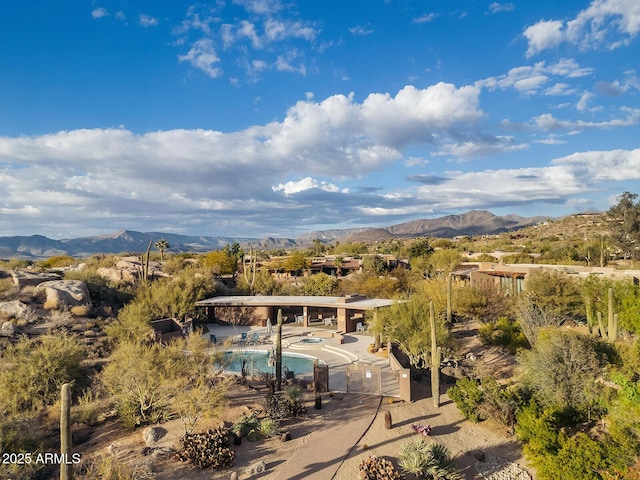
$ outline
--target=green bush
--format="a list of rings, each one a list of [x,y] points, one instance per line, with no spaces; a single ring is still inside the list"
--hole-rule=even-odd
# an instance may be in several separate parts
[[[479,383],[476,379],[468,378],[464,378],[457,381],[455,385],[447,390],[448,395],[456,404],[465,417],[472,422],[478,422],[484,419],[481,414],[478,408],[483,399],[483,394],[480,388]]]
[[[278,423],[271,418],[268,417],[261,420],[258,429],[261,435],[267,438],[271,437],[276,435],[278,431]]]
[[[496,322],[489,322],[482,325],[478,331],[479,336],[483,343],[491,345],[507,347],[510,353],[514,353],[521,348],[528,348],[529,344],[525,336],[522,332],[517,322],[504,317],[499,317]]]
[[[62,384],[75,382],[76,386],[81,386],[87,382],[86,373],[81,363],[85,356],[85,352],[83,347],[76,338],[69,336],[44,335],[37,339],[29,339],[25,338],[13,345],[8,346],[0,364],[4,368],[0,368],[0,409],[10,412],[32,411],[54,403],[58,398]]]
[[[255,429],[259,427],[260,423],[254,414],[250,414],[248,415],[243,415],[239,420],[235,422],[230,430],[240,437],[244,437],[248,435],[250,431]]]

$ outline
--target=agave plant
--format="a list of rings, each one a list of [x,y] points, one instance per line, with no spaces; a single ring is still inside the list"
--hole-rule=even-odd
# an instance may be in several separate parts
[[[413,474],[422,478],[436,480],[462,480],[462,476],[458,470],[454,466],[452,458],[444,445],[436,442],[428,443],[422,438],[418,438],[410,441],[402,447],[399,453],[399,464],[406,473]]]
[[[399,465],[405,473],[417,475],[421,475],[426,467],[429,446],[422,437],[410,441],[401,447],[399,454]]]
[[[426,467],[423,471],[423,475],[434,480],[462,480],[462,475],[458,471],[454,465],[453,460],[446,447],[439,443],[435,442],[428,445],[428,459],[426,463]]]

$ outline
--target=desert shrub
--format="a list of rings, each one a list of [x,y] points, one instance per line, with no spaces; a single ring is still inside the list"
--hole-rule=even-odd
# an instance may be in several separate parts
[[[304,392],[300,385],[292,385],[287,387],[285,391],[285,395],[289,401],[289,408],[291,413],[295,416],[306,413],[306,409],[301,402]]]
[[[223,427],[219,427],[214,430],[196,434],[188,434],[183,437],[181,441],[181,445],[182,449],[177,453],[177,457],[182,461],[187,461],[201,468],[209,468],[232,467],[235,457],[235,452],[229,448],[230,443],[227,431]]]
[[[278,431],[278,423],[271,418],[268,417],[261,420],[258,427],[260,434],[266,438],[268,438],[276,435]]]
[[[99,400],[94,392],[91,388],[86,388],[78,398],[77,403],[72,409],[72,417],[74,422],[88,425],[90,427],[94,427],[97,425],[99,416],[102,413],[104,405]]]
[[[4,266],[7,270],[24,269],[34,265],[34,261],[30,260],[13,258],[8,260]]]
[[[534,462],[540,480],[602,480],[602,473],[614,470],[612,463],[617,457],[614,451],[608,453],[607,442],[601,442],[591,439],[586,433],[579,432],[571,437],[560,434],[559,439],[559,447],[556,453],[538,456]]]
[[[420,478],[430,478],[444,480],[462,480],[462,476],[455,467],[452,458],[447,449],[444,445],[437,442],[427,443],[422,437],[411,441],[401,447],[399,454],[399,463],[404,471]]]
[[[370,456],[360,462],[358,478],[360,480],[401,480],[401,476],[392,463],[386,459],[374,456]]]
[[[255,429],[259,426],[260,422],[254,414],[250,414],[248,415],[243,415],[240,419],[235,422],[231,428],[231,431],[240,437],[247,436],[250,431]]]
[[[484,419],[481,414],[478,408],[483,399],[483,394],[480,388],[478,380],[470,378],[464,378],[457,381],[456,384],[448,389],[447,394],[456,404],[465,417],[472,422],[478,422]]]
[[[543,405],[584,414],[596,401],[602,386],[595,381],[602,373],[602,367],[605,362],[604,356],[600,353],[599,342],[591,336],[581,335],[573,331],[548,328],[540,331],[531,350],[521,350],[518,355],[518,361],[525,370],[524,380],[531,388],[536,399]]]
[[[500,384],[492,378],[488,377],[481,380],[482,400],[478,408],[480,417],[487,419],[492,419],[505,426],[511,429],[515,426],[516,418],[516,413],[523,401],[519,391]]]
[[[4,463],[0,464],[0,478],[14,480],[31,480],[35,478],[42,478],[43,471],[45,470],[45,466],[32,461],[30,464],[22,463]],[[36,453],[32,453],[32,457],[38,454]]]
[[[37,339],[24,339],[6,348],[2,361],[3,368],[0,368],[0,406],[10,412],[14,412],[34,410],[54,403],[59,395],[61,384],[75,382],[77,386],[86,383],[85,371],[81,364],[85,356],[84,347],[73,337],[64,335],[62,336],[44,335]]]
[[[209,378],[210,368],[210,358],[205,351],[210,342],[199,336],[191,336],[186,339],[177,339],[164,346],[156,344],[120,343],[111,356],[111,360],[101,372],[100,380],[107,392],[114,396],[119,415],[127,428],[133,428],[139,425],[162,421],[174,412],[178,413],[185,424],[185,431],[190,431],[205,412],[214,414],[223,404],[228,383],[223,381],[212,383]]]
[[[16,294],[17,290],[13,282],[9,279],[0,278],[0,300],[10,299]]]
[[[91,310],[91,306],[89,305],[78,305],[70,308],[70,312],[75,316],[80,317],[84,317],[88,316]]]
[[[54,256],[39,262],[41,266],[48,269],[55,268],[65,267],[73,265],[77,263],[76,259],[70,256],[66,255],[61,255],[57,256]]]
[[[540,456],[551,455],[556,454],[560,446],[559,439],[560,432],[558,424],[558,414],[553,409],[543,409],[534,400],[518,412],[517,417],[516,434],[518,439],[525,443],[524,450],[527,455],[533,458]]]
[[[480,326],[478,332],[479,336],[483,343],[498,346],[506,346],[510,353],[514,353],[520,348],[528,348],[529,344],[525,336],[516,322],[505,317],[500,317],[494,322],[488,322]]]
[[[144,461],[133,464],[124,462],[113,456],[97,456],[82,462],[79,467],[75,468],[74,474],[75,478],[85,478],[91,480],[95,479],[106,480],[145,480],[155,478],[152,469],[148,463]]]

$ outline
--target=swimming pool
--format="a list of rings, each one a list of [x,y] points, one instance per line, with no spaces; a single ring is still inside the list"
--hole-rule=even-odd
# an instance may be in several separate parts
[[[268,363],[270,351],[260,350],[237,350],[237,351],[224,351],[224,371],[240,373],[244,362],[246,373],[252,375],[258,375],[261,373],[275,373],[275,367],[270,367]],[[282,353],[283,372],[288,371],[300,374],[313,372],[314,361],[318,360],[321,365],[325,363],[311,356],[286,352]]]

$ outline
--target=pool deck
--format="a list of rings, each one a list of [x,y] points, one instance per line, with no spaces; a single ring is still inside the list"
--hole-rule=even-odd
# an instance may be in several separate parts
[[[298,324],[288,323],[283,325],[283,332],[282,337],[283,351],[308,355],[315,357],[328,364],[330,368],[357,363],[361,363],[378,366],[383,370],[391,371],[388,359],[369,353],[366,349],[375,341],[373,336],[361,333],[337,333],[335,328],[319,327],[304,327]],[[208,340],[210,334],[216,335],[218,346],[224,348],[228,344],[230,349],[238,348],[238,343],[234,341],[243,333],[247,332],[247,338],[251,339],[256,332],[262,340],[267,334],[266,327],[254,326],[223,326],[215,324],[206,325],[210,331],[204,335]],[[275,324],[270,338],[271,343],[246,344],[241,348],[260,350],[269,350],[275,347]],[[383,394],[387,396],[399,396],[399,387],[395,384],[383,385]],[[301,343],[301,339],[322,338],[324,342],[318,343]]]

